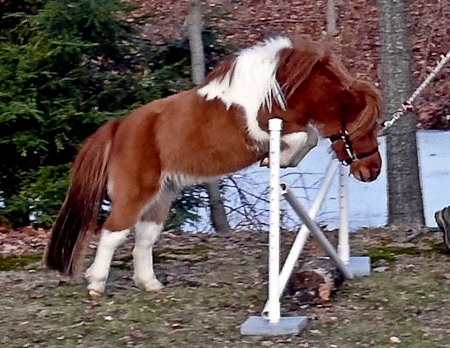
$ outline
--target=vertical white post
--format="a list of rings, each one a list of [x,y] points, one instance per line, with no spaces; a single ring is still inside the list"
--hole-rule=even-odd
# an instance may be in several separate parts
[[[270,162],[270,219],[269,242],[269,274],[268,297],[268,304],[266,317],[270,323],[278,323],[280,320],[280,305],[278,289],[279,261],[279,247],[280,239],[279,235],[280,205],[280,143],[282,124],[281,119],[269,119],[270,143],[270,154],[269,158]]]
[[[349,234],[348,211],[348,190],[347,190],[349,171],[348,166],[340,165],[339,175],[340,181],[340,218],[339,241],[338,250],[339,256],[342,261],[345,265],[349,264],[350,260]]]

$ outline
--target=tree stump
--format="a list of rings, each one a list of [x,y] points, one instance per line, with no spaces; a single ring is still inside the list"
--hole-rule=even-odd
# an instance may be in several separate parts
[[[288,289],[295,302],[301,305],[304,304],[321,304],[330,300],[331,292],[336,290],[344,281],[344,274],[339,270],[331,259],[323,257],[319,257],[317,258],[313,258],[303,263],[300,269],[293,274],[290,281]]]
[[[299,269],[292,274],[288,287],[288,291],[295,302],[301,305],[306,304],[322,304],[330,300],[331,293],[337,289],[344,281],[345,277],[332,260],[324,255],[326,254],[322,247],[314,237],[310,237],[307,251],[309,255],[301,262]],[[334,247],[338,242],[338,230],[324,231],[327,238]]]

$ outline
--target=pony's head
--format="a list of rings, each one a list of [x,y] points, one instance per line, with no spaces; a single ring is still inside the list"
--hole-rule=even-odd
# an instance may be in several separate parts
[[[381,169],[381,157],[378,150],[377,134],[379,129],[380,109],[380,96],[376,89],[370,84],[352,77],[339,59],[325,45],[311,41],[308,37],[298,37],[292,41],[292,47],[283,49],[280,53],[277,74],[277,80],[281,87],[285,99],[286,109],[295,111],[300,123],[302,119],[308,119],[315,124],[322,136],[329,138],[332,143],[332,148],[339,160],[350,165],[350,171],[359,181],[371,181],[377,178]]]

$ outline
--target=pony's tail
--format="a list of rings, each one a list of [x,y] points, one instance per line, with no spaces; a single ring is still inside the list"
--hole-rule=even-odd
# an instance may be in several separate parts
[[[84,255],[85,246],[89,242],[89,238],[98,226],[98,219],[102,202],[106,193],[107,179],[108,173],[107,168],[111,146],[120,122],[119,120],[112,120],[101,127],[85,142],[76,158],[72,168],[71,177],[71,186],[54,225],[44,261],[48,267],[70,275],[74,274],[78,262]]]

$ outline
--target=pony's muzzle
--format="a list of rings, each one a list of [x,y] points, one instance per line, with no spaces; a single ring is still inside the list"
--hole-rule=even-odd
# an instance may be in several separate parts
[[[381,171],[382,160],[378,151],[370,156],[353,162],[350,166],[350,173],[358,180],[364,182],[369,182],[373,181],[377,179]]]

